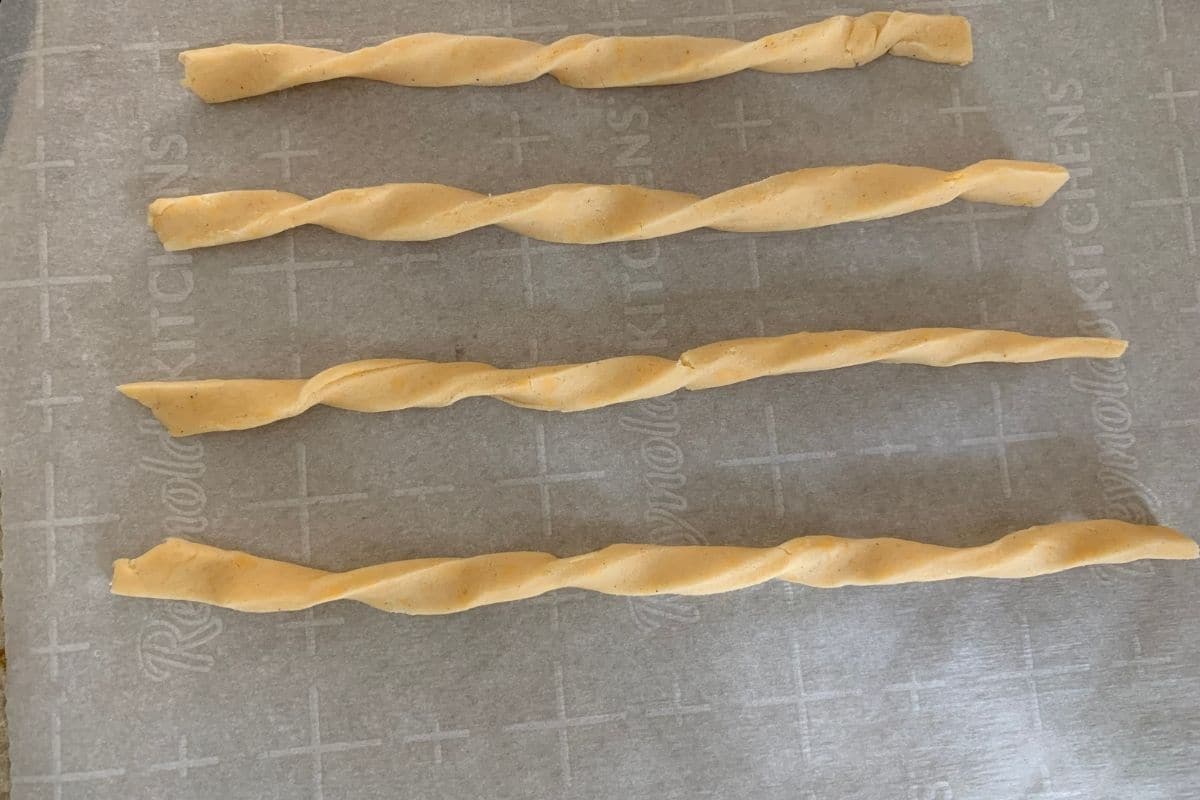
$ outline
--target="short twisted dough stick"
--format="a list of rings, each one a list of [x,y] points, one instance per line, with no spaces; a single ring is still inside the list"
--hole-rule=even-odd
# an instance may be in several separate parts
[[[381,359],[352,362],[332,367],[307,380],[270,380],[250,379],[131,383],[118,390],[148,407],[173,436],[252,428],[297,415],[319,404],[360,412],[381,412],[417,407],[444,407],[468,397],[490,396],[518,407],[552,411],[580,411],[668,394],[680,388],[696,390],[724,386],[760,377],[818,371],[876,362],[917,364],[942,367],[984,362],[1026,363],[1068,358],[1117,358],[1125,351],[1126,341],[1086,337],[1040,337],[1005,331],[946,328],[925,328],[891,332],[844,331],[795,334],[718,342],[687,351],[676,361],[648,355],[618,357],[588,363],[505,369],[474,362],[443,363],[412,359]]]
[[[1196,559],[1197,543],[1171,528],[1104,520],[1050,524],[1012,533],[984,546],[954,548],[889,538],[855,539],[818,535],[796,538],[772,548],[619,544],[565,559],[538,552],[508,552],[465,558],[430,558],[395,562],[335,573],[171,538],[137,558],[116,560],[111,591],[119,595],[200,602],[247,612],[295,611],[338,600],[355,600],[385,611],[421,615],[454,613],[481,606],[530,598],[561,588],[580,588],[613,595],[640,596],[668,594],[703,595],[732,591],[776,579],[823,588],[851,585],[880,585],[946,580],[964,577],[1025,578],[1088,565],[1125,563],[1140,559]]]
[[[662,85],[699,81],[749,69],[777,73],[800,73],[860,66],[887,53],[932,62],[962,65],[972,61],[970,24],[962,17],[875,11],[858,17],[839,16],[750,42],[728,39],[685,36],[617,37],[573,35],[548,45],[511,38],[427,33],[405,36],[349,53],[287,44],[234,44],[181,52],[185,75],[183,84],[209,103],[224,102],[336,78],[359,77],[407,86],[432,87],[466,85],[491,86],[521,83],[549,74],[565,85],[580,88]]]
[[[882,164],[804,169],[781,174],[704,198],[688,193],[626,185],[556,184],[493,196],[439,184],[393,184],[336,191],[314,199],[276,190],[243,190],[154,200],[147,219],[166,249],[174,251],[263,238],[310,223],[363,239],[398,241],[430,241],[494,224],[535,239],[559,243],[590,244],[662,237],[704,227],[737,232],[787,231],[890,217],[945,204],[956,198],[1004,205],[1040,206],[1064,184],[1070,173],[1058,164],[987,159],[952,173],[923,167]]]

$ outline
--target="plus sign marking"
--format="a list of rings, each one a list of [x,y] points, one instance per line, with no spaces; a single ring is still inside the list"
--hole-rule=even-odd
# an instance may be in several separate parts
[[[812,735],[809,705],[813,703],[858,696],[863,692],[859,689],[817,691],[810,691],[806,689],[800,662],[800,649],[799,642],[793,639],[791,643],[791,664],[793,688],[792,692],[751,701],[749,705],[756,708],[780,706],[793,706],[795,710],[802,754],[806,762],[811,763],[812,750],[811,741]]]
[[[311,760],[312,782],[312,800],[323,800],[323,760],[325,756],[354,750],[378,747],[384,742],[380,738],[335,742],[326,742],[322,739],[320,719],[320,702],[318,689],[314,686],[309,689],[309,741],[307,745],[303,745],[267,751],[259,756],[260,759],[275,759],[299,756],[308,756]]]
[[[481,257],[505,257],[517,255],[520,260],[526,307],[533,308],[535,304],[535,290],[533,278],[533,256],[539,254],[564,251],[568,247],[560,244],[545,243],[532,244],[530,238],[522,236],[518,248],[502,248],[480,251],[476,254]]]
[[[572,729],[607,724],[625,719],[625,712],[572,716],[568,716],[565,697],[565,686],[562,665],[557,661],[554,665],[556,701],[556,713],[553,718],[516,723],[503,727],[506,732],[531,732],[554,731],[558,737],[560,769],[564,785],[568,787],[572,784],[572,773],[570,757],[570,742],[568,732]]]
[[[92,646],[87,642],[59,643],[57,619],[51,617],[47,645],[32,648],[31,652],[36,655],[47,655],[49,659],[49,667],[51,679],[57,681],[59,674],[60,661],[59,656],[67,654],[85,652]]]
[[[152,27],[149,41],[126,44],[122,47],[122,51],[138,53],[147,53],[151,55],[155,73],[160,72],[163,66],[162,54],[166,52],[173,53],[186,49],[190,46],[184,41],[162,41],[158,27]]]
[[[287,42],[293,44],[317,47],[339,45],[344,41],[340,38],[326,38],[296,39],[286,36],[284,16],[284,5],[276,4],[274,8],[275,34],[277,42]]]
[[[216,757],[199,757],[189,756],[188,749],[188,741],[186,735],[180,737],[178,746],[176,759],[152,764],[147,767],[147,772],[154,772],[175,771],[180,778],[187,778],[189,770],[216,765],[220,760]]]
[[[472,29],[466,33],[474,35],[488,35],[512,37],[517,37],[535,35],[546,33],[558,33],[567,30],[566,24],[539,25],[517,26],[514,22],[512,3],[507,1],[503,6],[504,12],[502,25],[493,27]]]
[[[74,783],[87,783],[115,778],[125,774],[125,768],[115,768],[81,771],[64,771],[63,764],[61,733],[61,719],[58,711],[53,711],[51,719],[51,771],[43,774],[25,775],[14,775],[11,782],[15,785],[24,785],[39,784],[52,786],[54,800],[62,800],[64,785]]]
[[[238,275],[255,275],[279,273],[285,273],[287,279],[288,305],[289,321],[294,328],[298,323],[299,308],[298,285],[298,273],[302,272],[353,267],[353,260],[334,260],[300,261],[296,259],[294,232],[288,231],[283,234],[285,249],[285,258],[281,262],[232,268],[231,273]]]
[[[985,105],[963,105],[960,89],[956,84],[951,91],[951,106],[937,109],[939,114],[953,116],[958,136],[961,137],[965,135],[964,115],[989,112],[989,107]]]
[[[513,162],[515,166],[522,166],[524,158],[524,144],[549,141],[551,137],[547,135],[523,135],[521,131],[520,114],[515,110],[510,112],[511,132],[508,136],[499,137],[497,141],[512,148]]]
[[[44,531],[46,543],[47,575],[47,587],[54,587],[56,580],[56,572],[57,534],[60,529],[86,527],[106,524],[118,521],[120,516],[113,514],[83,515],[62,517],[58,516],[55,469],[52,463],[46,462],[44,466],[44,493],[45,517],[39,520],[13,523],[6,526],[7,532],[12,533],[34,530]]]
[[[782,479],[782,465],[806,461],[828,459],[837,455],[836,451],[819,451],[788,453],[780,453],[774,406],[768,403],[764,409],[768,450],[767,455],[721,460],[716,462],[718,466],[727,467],[765,466],[771,469],[775,517],[781,519],[784,515],[784,503]]]
[[[1020,621],[1022,644],[1023,669],[992,671],[982,675],[975,679],[982,683],[1002,682],[1014,680],[1024,682],[1029,692],[1035,728],[1040,734],[1044,725],[1042,710],[1041,691],[1038,681],[1047,678],[1077,674],[1089,671],[1089,666],[1085,664],[1066,665],[1053,667],[1036,667],[1034,659],[1030,628],[1027,618],[1022,617]]]
[[[50,372],[43,372],[41,378],[41,395],[26,402],[26,405],[41,409],[43,417],[41,429],[43,433],[50,433],[53,429],[54,418],[53,414],[55,408],[79,404],[83,402],[83,397],[76,395],[54,395],[53,380]]]
[[[324,616],[317,618],[315,610],[311,608],[302,611],[303,618],[299,620],[290,620],[279,624],[279,628],[289,630],[303,630],[305,635],[306,649],[310,656],[315,655],[316,651],[316,635],[319,628],[340,626],[344,623],[344,619],[337,616]]]
[[[710,703],[702,703],[684,704],[683,699],[683,693],[678,678],[674,678],[672,686],[672,702],[659,707],[652,708],[646,711],[646,716],[652,718],[671,717],[675,719],[677,727],[681,727],[685,718],[694,715],[711,713],[713,709]]]
[[[279,150],[269,152],[259,155],[259,160],[278,160],[280,164],[281,176],[284,181],[290,181],[292,177],[292,160],[307,157],[315,157],[319,154],[317,150],[293,150],[291,146],[291,137],[290,130],[286,125],[280,128],[281,145]]]
[[[8,56],[0,63],[6,63],[24,60],[32,60],[34,64],[35,98],[36,108],[41,109],[45,104],[45,79],[46,59],[51,57],[70,56],[88,52],[95,52],[101,50],[101,45],[95,44],[47,46],[45,40],[44,0],[38,0],[36,7],[34,28],[32,37],[33,45],[31,49]]]
[[[982,221],[1010,219],[1027,216],[1029,211],[1020,209],[980,211],[975,209],[973,205],[967,203],[961,212],[937,215],[924,218],[924,222],[934,224],[961,223],[966,225],[969,236],[969,243],[972,263],[977,272],[983,269],[983,257],[978,223]]]
[[[367,500],[368,494],[360,492],[317,495],[310,494],[306,448],[304,444],[296,443],[297,494],[292,497],[258,501],[248,504],[246,508],[257,509],[294,509],[298,512],[301,536],[301,554],[306,561],[311,559],[311,531],[310,508],[318,505],[337,504]]]
[[[44,222],[39,222],[38,239],[38,276],[34,278],[0,281],[0,290],[35,289],[39,290],[39,312],[41,327],[41,342],[49,342],[51,338],[51,291],[61,287],[112,283],[112,275],[50,275],[50,269],[48,247],[48,231]]]
[[[30,171],[35,172],[37,189],[40,198],[45,198],[47,187],[47,171],[54,169],[70,169],[76,166],[73,159],[63,159],[47,160],[45,138],[39,134],[36,138],[35,147],[35,160],[20,167],[21,171]]]
[[[548,541],[553,536],[553,530],[550,485],[555,484],[603,479],[606,473],[602,470],[594,471],[551,473],[549,469],[544,425],[540,422],[536,425],[535,436],[538,470],[536,475],[504,479],[497,482],[498,486],[525,486],[536,485],[539,490],[544,534]]]
[[[1162,667],[1170,665],[1173,660],[1168,656],[1145,656],[1140,637],[1135,633],[1132,637],[1133,658],[1107,661],[1106,666],[1116,669],[1127,669],[1132,667],[1137,678],[1145,678],[1145,667]]]
[[[729,38],[738,38],[737,25],[742,22],[778,19],[788,16],[786,12],[780,11],[747,11],[739,12],[735,10],[734,0],[724,0],[724,13],[720,13],[705,15],[676,17],[675,22],[682,24],[702,24],[711,25],[717,23],[724,24],[726,33]]]
[[[626,29],[641,28],[648,24],[648,19],[626,19],[621,16],[619,0],[611,0],[605,5],[609,12],[608,19],[603,21],[587,23],[586,30],[590,32],[603,32],[609,35],[619,36],[625,35]]]
[[[945,688],[948,684],[943,680],[934,680],[922,681],[918,680],[915,671],[910,671],[910,680],[905,682],[899,682],[886,685],[883,689],[884,694],[901,693],[908,694],[911,709],[913,713],[920,713],[920,692],[925,691]]]
[[[1179,192],[1178,196],[1135,201],[1131,206],[1135,208],[1164,208],[1177,207],[1181,208],[1189,254],[1195,255],[1197,251],[1197,242],[1193,212],[1193,206],[1200,202],[1200,196],[1192,196],[1190,192],[1189,179],[1182,149],[1176,146],[1174,153]]]
[[[737,97],[734,104],[735,109],[734,120],[732,121],[714,123],[714,127],[725,130],[736,130],[740,148],[744,153],[749,150],[748,143],[747,130],[766,127],[772,124],[772,120],[764,118],[758,119],[746,119],[744,98]]]
[[[1007,446],[1018,443],[1055,439],[1059,435],[1055,432],[1010,433],[1005,431],[1004,412],[999,385],[992,381],[991,388],[995,433],[987,436],[963,438],[959,444],[963,446],[989,445],[995,448],[1000,468],[1001,484],[1005,497],[1012,497],[1012,488]]]
[[[1183,99],[1192,99],[1200,97],[1200,90],[1192,90],[1176,91],[1173,74],[1169,68],[1164,68],[1163,72],[1164,76],[1163,80],[1164,88],[1162,92],[1150,94],[1150,98],[1156,100],[1164,100],[1167,106],[1170,122],[1178,122],[1178,108],[1177,101]]]
[[[404,744],[433,743],[434,764],[441,765],[443,761],[443,743],[449,741],[467,739],[471,732],[467,729],[461,729],[443,730],[435,717],[433,721],[433,728],[431,732],[406,735],[402,740]]]

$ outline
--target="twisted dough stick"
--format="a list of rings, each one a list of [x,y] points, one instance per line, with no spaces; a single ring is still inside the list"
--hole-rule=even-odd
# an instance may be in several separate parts
[[[271,190],[243,190],[154,200],[147,219],[166,249],[174,251],[263,238],[309,223],[368,240],[428,241],[491,225],[550,242],[587,244],[655,238],[704,227],[737,232],[787,231],[890,217],[945,204],[956,198],[1005,205],[1040,206],[1064,184],[1070,173],[1058,164],[987,159],[952,173],[923,167],[882,164],[804,169],[781,174],[705,198],[688,193],[626,185],[555,184],[496,196],[438,184],[394,184],[336,191],[311,200],[296,194]]]
[[[287,44],[234,44],[182,52],[179,57],[185,71],[183,84],[209,103],[225,102],[334,78],[359,77],[408,86],[505,85],[531,81],[547,73],[572,88],[595,88],[676,84],[704,80],[748,69],[778,73],[799,73],[860,66],[887,53],[933,62],[962,65],[972,61],[970,24],[963,17],[876,12],[856,17],[839,16],[753,41],[683,36],[619,37],[571,36],[548,45],[511,38],[424,33],[406,36],[349,53]]]
[[[775,579],[824,588],[851,585],[879,585],[946,580],[964,577],[1025,578],[1087,565],[1125,563],[1140,559],[1196,559],[1197,543],[1171,528],[1101,520],[1052,524],[1016,532],[983,546],[955,548],[889,538],[855,539],[819,535],[796,538],[772,548],[619,544],[565,559],[538,552],[509,552],[465,558],[414,559],[334,573],[171,538],[137,558],[114,561],[113,594],[200,602],[247,612],[295,611],[342,599],[355,600],[385,611],[412,614],[442,614],[533,597],[561,588],[579,588],[615,595],[638,596],[666,594],[703,595],[737,590]]]
[[[471,362],[440,363],[414,359],[381,359],[352,362],[328,369],[307,380],[211,380],[133,383],[118,387],[122,393],[148,407],[173,436],[251,428],[297,415],[319,404],[363,412],[382,412],[417,407],[443,407],[468,397],[491,396],[518,407],[557,411],[579,411],[668,394],[680,388],[696,390],[723,386],[762,377],[825,370],[875,362],[947,366],[985,362],[1025,363],[1067,358],[1117,358],[1126,350],[1124,340],[1082,337],[1040,337],[1011,332],[948,328],[923,328],[892,332],[836,331],[723,341],[692,349],[674,361],[655,356],[626,356],[586,363],[507,369]]]

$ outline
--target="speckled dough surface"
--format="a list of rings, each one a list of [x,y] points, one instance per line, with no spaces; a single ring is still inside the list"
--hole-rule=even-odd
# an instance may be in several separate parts
[[[766,376],[818,371],[876,362],[916,364],[943,367],[982,362],[1026,363],[1068,358],[1117,358],[1126,350],[1125,341],[1087,337],[1041,337],[1012,332],[948,328],[924,328],[892,332],[834,331],[723,341],[688,350],[676,361],[649,355],[626,356],[585,363],[508,369],[472,362],[441,363],[414,359],[380,359],[351,362],[328,369],[307,380],[265,380],[259,379],[158,381],[124,384],[119,391],[145,405],[174,436],[251,428],[297,415],[318,404],[362,412],[381,412],[417,407],[444,407],[467,397],[489,396],[519,407],[555,411],[579,411],[669,394],[680,388],[696,390],[724,386]]]
[[[1099,520],[1045,525],[1013,533],[985,546],[954,548],[889,538],[855,539],[821,535],[796,538],[772,548],[620,544],[565,559],[538,552],[510,552],[466,558],[431,558],[395,562],[335,573],[171,538],[139,557],[115,561],[112,591],[120,595],[200,602],[248,612],[292,611],[342,599],[355,600],[385,611],[413,614],[442,614],[533,597],[560,588],[577,588],[617,595],[640,596],[663,594],[705,595],[732,591],[776,579],[817,587],[925,582],[967,577],[1025,578],[1087,565],[1124,563],[1141,559],[1196,559],[1197,543],[1171,528]]]
[[[702,228],[739,232],[788,231],[896,216],[949,203],[955,199],[1015,206],[1041,206],[1067,181],[1069,174],[1062,166],[1039,162],[984,160],[956,171],[887,164],[811,168],[788,172],[704,198],[694,194],[626,185],[555,184],[494,196],[440,184],[393,184],[336,191],[314,199],[276,190],[239,190],[154,200],[149,206],[148,221],[167,250],[184,250],[263,238],[310,223],[366,240],[431,241],[493,224],[544,242],[583,244],[649,239]]]
[[[971,30],[966,18],[894,12],[875,12],[856,17],[838,16],[749,42],[690,36],[602,37],[585,34],[570,36],[547,45],[513,38],[427,33],[408,35],[348,53],[291,44],[232,44],[183,52],[179,57],[185,69],[184,84],[207,102],[224,102],[336,78],[359,77],[408,86],[434,87],[462,85],[493,86],[526,82],[547,74],[576,89],[675,84],[699,81],[748,69],[778,73],[799,73],[860,66],[887,53],[933,62],[962,65],[972,60]]]

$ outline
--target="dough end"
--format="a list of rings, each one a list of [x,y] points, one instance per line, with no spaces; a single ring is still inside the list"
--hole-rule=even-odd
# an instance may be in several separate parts
[[[120,393],[150,410],[156,419],[168,432],[170,436],[175,437],[189,435],[189,431],[183,430],[172,424],[170,409],[161,402],[160,385],[153,382],[142,382],[119,385],[117,389]]]
[[[164,233],[161,220],[171,201],[169,198],[160,198],[151,202],[147,210],[147,225],[155,233],[164,249],[172,252],[188,248],[181,246],[175,242]]]
[[[965,66],[973,62],[973,31],[969,20],[964,17],[957,17],[957,24],[962,32],[957,40],[958,46],[954,49],[951,63],[958,66]]]
[[[969,166],[959,171],[957,177],[968,181],[971,185],[961,196],[965,200],[1012,206],[1039,207],[1046,203],[1070,178],[1070,173],[1066,168],[1054,163],[988,159]]]

